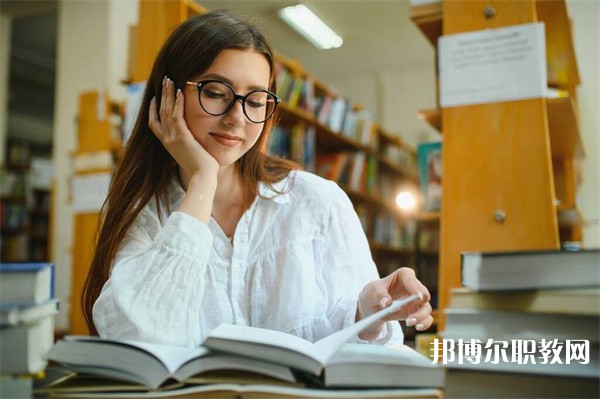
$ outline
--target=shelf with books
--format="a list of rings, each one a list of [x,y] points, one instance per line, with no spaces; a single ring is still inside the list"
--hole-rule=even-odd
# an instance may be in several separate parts
[[[0,228],[2,237],[0,258],[4,261],[35,261],[48,259],[48,236],[50,188],[51,168],[51,162],[49,157],[51,146],[10,138],[7,144],[7,160],[2,169],[0,196]]]
[[[354,203],[370,243],[374,258],[380,269],[380,274],[387,274],[414,256],[414,229],[409,226],[415,222],[401,212],[394,202],[396,194],[404,187],[417,187],[416,151],[403,143],[400,138],[387,132],[375,123],[371,114],[359,106],[353,106],[350,101],[304,70],[299,62],[277,54],[277,74],[278,94],[282,99],[276,126],[268,144],[269,151],[277,155],[291,158],[296,161],[300,159],[311,160],[311,156],[315,157],[314,164],[299,162],[305,168],[331,180],[336,181]],[[314,143],[303,141],[299,150],[293,147],[308,129],[313,129],[314,137],[304,135]],[[389,258],[394,260],[395,265],[387,264]],[[306,147],[314,151],[307,156]]]

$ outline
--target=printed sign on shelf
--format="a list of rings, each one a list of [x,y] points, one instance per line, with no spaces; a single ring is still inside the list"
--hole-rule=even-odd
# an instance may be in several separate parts
[[[438,44],[439,52],[440,101],[442,108],[457,106],[544,97],[547,89],[547,78],[544,23],[532,23],[502,28],[440,36]]]

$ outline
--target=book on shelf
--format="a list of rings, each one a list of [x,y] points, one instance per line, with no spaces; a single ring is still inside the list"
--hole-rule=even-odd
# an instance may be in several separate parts
[[[527,312],[540,313],[600,316],[600,288],[551,289],[537,290],[497,291],[477,291],[464,287],[451,289],[449,308],[457,308],[493,311]]]
[[[41,371],[46,367],[47,362],[44,356],[49,351],[53,344],[54,338],[54,313],[26,323],[21,323],[14,326],[0,328],[0,361],[2,373],[36,373]]]
[[[0,327],[4,328],[7,327],[22,324],[32,323],[38,319],[57,314],[59,309],[59,303],[57,299],[52,299],[44,303],[37,305],[22,307],[0,307]]]
[[[54,265],[51,263],[27,263],[0,263],[0,308],[12,308],[18,306],[24,306],[44,303],[54,297]]]
[[[551,250],[529,251],[489,252],[467,252],[462,254],[462,280],[464,286],[477,290],[506,290],[529,289],[590,287],[600,287],[600,249],[588,249],[577,251],[565,251]]]
[[[522,339],[540,339],[544,338],[561,339],[583,339],[598,344],[600,337],[599,317],[595,316],[573,315],[568,314],[559,316],[551,314],[523,312],[485,311],[470,309],[445,308],[446,326],[442,334],[444,338],[455,339],[478,339],[485,340],[489,338],[501,340]]]
[[[33,397],[32,394],[33,377],[29,375],[24,376],[3,374],[0,377],[0,398],[29,398]]]
[[[446,398],[479,399],[483,397],[492,398],[595,398],[600,397],[600,386],[597,379],[580,377],[549,375],[539,375],[510,372],[491,372],[475,370],[449,369],[447,373],[447,383],[444,393]]]
[[[398,310],[404,305],[417,298],[416,295],[394,303],[387,308],[319,341],[312,343],[290,334],[246,326],[222,325],[209,334],[201,347],[192,349],[127,340],[104,340],[96,337],[80,336],[67,336],[56,344],[48,354],[48,359],[62,364],[70,371],[96,375],[142,385],[150,389],[157,389],[171,380],[190,383],[202,380],[202,373],[219,370],[231,370],[256,374],[289,384],[309,382],[321,386],[341,386],[388,387],[443,386],[443,370],[409,348],[402,346],[390,347],[362,344],[346,344],[350,339],[376,321]],[[377,378],[368,378],[370,368],[377,371]],[[413,379],[414,374],[424,373],[425,379]],[[324,377],[320,378],[324,369]]]
[[[433,142],[431,143],[423,143],[418,145],[417,152],[419,180],[424,199],[423,209],[427,211],[437,211],[441,209],[442,191],[442,142]]]

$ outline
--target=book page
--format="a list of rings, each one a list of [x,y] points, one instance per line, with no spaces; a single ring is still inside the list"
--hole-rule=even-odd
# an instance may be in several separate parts
[[[315,358],[325,364],[330,357],[338,350],[341,345],[347,342],[376,322],[397,311],[407,304],[415,300],[419,299],[419,295],[412,295],[401,300],[394,300],[391,305],[386,308],[367,317],[348,327],[318,341],[314,344],[315,354]]]
[[[360,363],[373,363],[395,365],[401,365],[421,367],[438,367],[438,365],[433,363],[427,358],[411,348],[403,344],[390,343],[384,345],[349,343],[342,346],[331,358],[328,362],[328,366],[335,364]]]
[[[254,343],[262,345],[287,349],[294,352],[300,353],[312,358],[314,350],[314,344],[302,338],[289,334],[278,331],[248,326],[244,326],[228,324],[221,324],[209,334],[209,338],[214,338],[222,340]]]
[[[117,340],[103,339],[98,337],[86,336],[66,336],[65,341],[77,341],[92,342],[101,345],[105,344],[115,346],[124,345],[136,348],[145,352],[153,356],[159,360],[172,375],[181,365],[192,359],[204,356],[209,353],[208,349],[203,347],[193,348],[189,348],[151,343],[134,340]]]

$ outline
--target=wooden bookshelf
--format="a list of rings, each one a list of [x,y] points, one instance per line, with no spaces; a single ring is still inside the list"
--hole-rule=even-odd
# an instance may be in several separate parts
[[[450,34],[544,21],[546,29],[546,51],[549,87],[558,88],[566,92],[566,96],[464,106],[420,111],[418,116],[444,135],[443,154],[443,205],[440,220],[441,238],[439,276],[440,286],[440,310],[447,305],[451,288],[460,286],[460,252],[467,251],[550,249],[558,248],[561,241],[581,239],[581,219],[576,206],[575,195],[580,177],[577,159],[584,155],[579,131],[575,89],[579,81],[571,34],[571,27],[564,0],[525,0],[518,2],[494,2],[495,14],[487,19],[483,12],[489,2],[474,0],[470,1],[447,1],[416,7],[412,10],[411,19],[435,47],[440,34]],[[439,317],[442,330],[445,318],[442,312]]]

